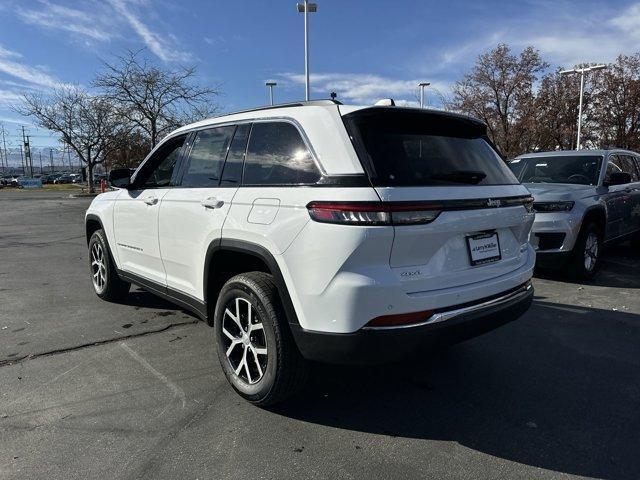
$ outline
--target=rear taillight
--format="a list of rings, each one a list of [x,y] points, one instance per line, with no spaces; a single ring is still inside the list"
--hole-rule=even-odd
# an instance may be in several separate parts
[[[312,219],[317,222],[367,226],[413,225],[429,223],[436,219],[442,209],[441,205],[433,203],[397,202],[336,202],[316,201],[308,204],[307,208]]]

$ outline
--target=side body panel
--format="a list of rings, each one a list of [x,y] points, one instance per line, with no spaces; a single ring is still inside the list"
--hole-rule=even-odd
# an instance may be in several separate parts
[[[113,259],[117,267],[121,266],[117,250],[113,247],[115,244],[115,237],[113,225],[113,218],[114,206],[117,199],[121,194],[123,190],[115,190],[97,195],[93,200],[86,212],[85,218],[93,218],[99,220],[105,232],[110,248]]]
[[[115,244],[111,245],[112,250],[118,250],[119,269],[139,275],[160,285],[166,285],[166,275],[161,257],[158,236],[159,209],[163,198],[170,189],[158,188],[157,189],[129,190],[123,190],[120,196],[115,200],[114,215]]]
[[[208,246],[213,242],[221,238],[224,221],[231,207],[236,188],[174,188],[164,196],[160,207],[159,228],[159,246],[166,275],[167,286],[204,302],[203,269]]]

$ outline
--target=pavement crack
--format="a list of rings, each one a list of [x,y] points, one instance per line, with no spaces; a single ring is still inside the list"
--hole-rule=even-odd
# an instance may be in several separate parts
[[[177,327],[199,323],[201,320],[196,319],[189,321],[172,323],[158,329],[137,333],[127,335],[123,335],[104,340],[96,341],[78,345],[37,353],[9,359],[0,360],[0,367],[12,365],[25,361],[42,357],[51,356],[84,349],[97,346],[123,341],[129,339],[147,336],[167,331]]]

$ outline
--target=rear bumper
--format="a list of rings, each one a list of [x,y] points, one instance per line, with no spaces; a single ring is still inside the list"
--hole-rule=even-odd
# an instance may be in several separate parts
[[[298,325],[290,325],[296,342],[303,356],[310,360],[327,363],[348,364],[378,364],[396,361],[423,350],[440,345],[454,343],[480,335],[518,318],[531,306],[534,291],[532,285],[529,282],[513,290],[469,304],[460,305],[438,312],[420,324],[401,327],[369,329],[363,328],[353,333],[341,334],[305,330]]]

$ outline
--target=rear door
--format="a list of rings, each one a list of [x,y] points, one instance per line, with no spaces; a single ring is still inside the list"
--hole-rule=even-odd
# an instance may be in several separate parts
[[[238,126],[224,126],[200,130],[194,133],[190,140],[182,167],[177,187],[166,194],[160,207],[159,238],[163,262],[167,277],[167,287],[203,301],[203,270],[207,249],[211,242],[220,238],[223,225],[240,181],[241,167],[250,125],[245,124]]]
[[[608,217],[607,228],[607,238],[614,238],[631,232],[635,230],[634,205],[636,198],[636,192],[638,176],[635,165],[631,158],[624,155],[616,154],[610,156],[608,160],[603,183],[608,189],[605,199],[607,206]],[[627,173],[631,176],[632,182],[627,184],[617,185],[609,185],[610,175],[615,172],[622,172]]]
[[[629,187],[631,197],[630,202],[630,216],[629,220],[630,222],[629,228],[630,227],[629,231],[634,232],[640,230],[640,167],[637,162],[637,157],[630,155],[625,155],[626,162],[629,166],[629,169],[632,170],[632,181]]]
[[[484,280],[514,271],[526,263],[528,258],[528,237],[534,216],[529,210],[530,195],[514,176],[486,138],[483,124],[459,117],[405,109],[377,109],[373,108],[347,115],[345,122],[374,187],[382,201],[406,203],[408,209],[414,204],[431,206],[440,213],[431,223],[418,225],[396,225],[393,245],[389,261],[400,277],[411,281],[410,289],[417,291],[448,288]]]
[[[141,167],[134,177],[134,187],[123,191],[116,199],[114,209],[114,230],[119,261],[122,269],[164,286],[166,282],[166,277],[160,254],[158,239],[158,219],[160,205],[164,197],[173,187],[177,167],[186,135],[182,135],[165,141]]]

